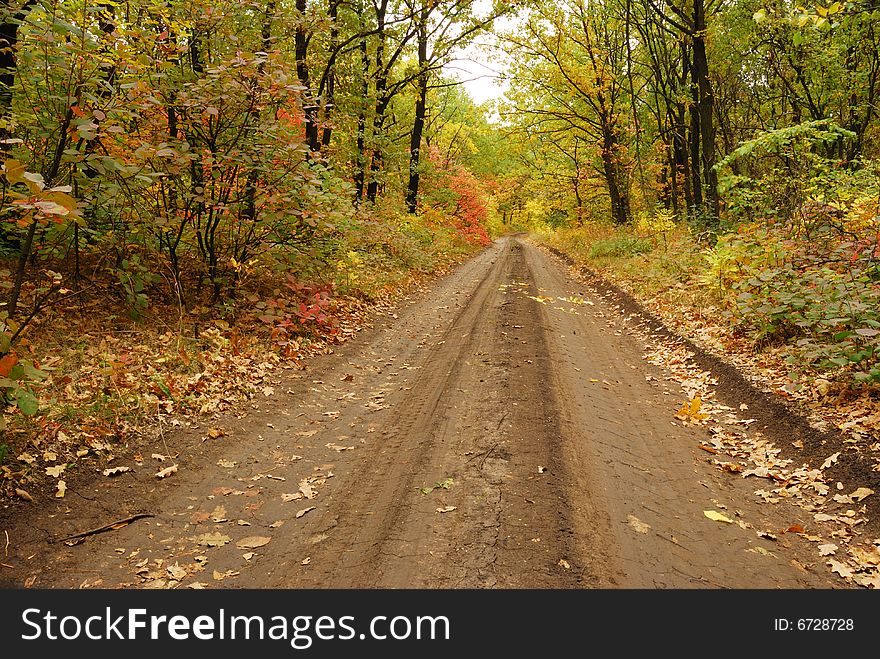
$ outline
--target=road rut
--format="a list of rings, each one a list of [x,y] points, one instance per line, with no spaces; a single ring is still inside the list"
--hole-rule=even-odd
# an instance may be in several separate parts
[[[85,499],[57,503],[49,518],[31,520],[14,534],[14,567],[0,576],[13,586],[31,577],[36,587],[395,588],[833,588],[845,586],[826,571],[806,542],[792,533],[775,542],[757,535],[753,529],[784,529],[810,517],[786,502],[771,506],[757,500],[752,482],[718,470],[697,447],[706,430],[674,423],[674,413],[685,396],[660,368],[643,359],[645,348],[612,306],[570,277],[562,264],[520,236],[507,236],[405,304],[377,326],[283,381],[270,400],[211,423],[222,424],[227,436],[204,447],[166,482],[114,481],[114,489],[99,484]],[[131,514],[133,503],[154,515],[71,546],[46,541],[82,530],[82,509],[109,520]],[[748,522],[752,529],[711,521],[702,513],[710,508]],[[164,436],[172,448],[195,430]]]

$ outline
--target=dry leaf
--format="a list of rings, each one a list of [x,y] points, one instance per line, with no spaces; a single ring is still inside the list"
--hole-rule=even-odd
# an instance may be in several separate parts
[[[186,570],[177,563],[173,565],[166,568],[169,575],[174,579],[179,581],[184,579],[188,574]]]
[[[302,565],[309,565],[311,562],[311,558],[309,557],[305,557],[301,562]]]
[[[564,559],[560,559],[557,564],[565,569],[570,569],[570,565],[568,561]]]
[[[63,464],[52,467],[45,467],[45,473],[49,476],[57,478],[64,472],[67,466],[66,464]]]
[[[218,460],[217,465],[224,468],[232,468],[236,466],[237,462],[221,459],[222,460]]]
[[[277,528],[281,527],[285,523],[284,520],[279,520],[269,525],[270,528]]]
[[[734,522],[733,520],[718,512],[713,510],[707,510],[703,511],[704,515],[711,520],[729,524]]]
[[[441,513],[445,513],[450,512],[456,510],[456,506],[447,506],[443,507],[438,507],[435,512]]]
[[[804,533],[804,527],[798,524],[794,524],[787,528],[784,532],[799,533]]]
[[[255,549],[266,545],[271,541],[271,537],[259,536],[249,536],[236,542],[236,547],[240,549]]]
[[[696,396],[688,402],[683,404],[674,417],[685,422],[692,421],[700,421],[708,419],[708,415],[700,411],[702,404],[701,396]]]
[[[756,547],[748,549],[747,551],[767,556],[775,557],[774,553],[760,546],[756,546]]]
[[[216,547],[222,546],[231,542],[231,538],[227,535],[216,532],[214,533],[206,533],[198,536],[194,539],[197,545],[201,546]]]
[[[632,515],[627,515],[627,520],[630,526],[638,532],[645,534],[649,531],[651,527],[647,524],[643,522],[636,517]]]
[[[860,487],[851,494],[850,496],[853,500],[858,502],[871,495],[875,493],[871,488]]]
[[[298,519],[300,518],[309,512],[315,509],[315,507],[313,506],[301,510],[296,513],[295,517]]]
[[[224,436],[224,431],[220,429],[212,428],[207,431],[208,437],[214,439]]]
[[[55,496],[57,498],[62,498],[65,496],[67,488],[65,480],[59,480],[57,483],[57,490]]]
[[[213,579],[219,581],[220,581],[228,577],[237,576],[241,573],[238,571],[228,570],[222,573],[214,569],[213,574]]]
[[[166,477],[178,471],[178,464],[175,464],[160,470],[154,476],[161,479]]]
[[[840,455],[840,452],[836,452],[827,458],[822,464],[821,469],[826,469],[835,463],[836,463]]]
[[[319,430],[312,430],[310,431],[300,431],[295,434],[298,436],[305,437],[309,437],[313,436],[319,432]]]
[[[843,578],[850,578],[854,575],[851,569],[843,564],[835,560],[831,559],[827,563],[831,568],[832,572],[839,574]]]
[[[307,479],[300,482],[300,493],[307,499],[313,499],[317,495]]]
[[[22,499],[30,502],[34,501],[31,495],[25,490],[16,487],[15,491],[16,495]]]
[[[187,585],[186,588],[191,589],[205,589],[205,588],[207,584],[200,582],[194,582],[192,583]]]
[[[115,476],[119,474],[131,471],[131,468],[126,466],[119,466],[121,467],[109,468],[102,471],[103,475],[109,477]]]
[[[282,501],[289,502],[295,500],[302,499],[304,495],[300,492],[295,493],[286,493],[281,495]]]
[[[333,443],[325,444],[327,448],[340,452],[348,450],[354,450],[355,446],[344,446]]]
[[[820,556],[824,556],[833,555],[837,551],[838,547],[837,545],[832,543],[824,544],[818,546]]]
[[[256,554],[253,552],[247,552],[242,555],[242,556],[245,560],[250,561]]]
[[[223,505],[217,505],[211,514],[211,519],[216,523],[228,521],[226,509]]]

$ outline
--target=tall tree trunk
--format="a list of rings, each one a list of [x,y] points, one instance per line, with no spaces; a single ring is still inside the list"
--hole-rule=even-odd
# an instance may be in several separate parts
[[[306,16],[307,4],[306,0],[296,0],[295,7],[299,15],[294,37],[296,70],[298,79],[304,90],[302,94],[302,106],[304,118],[305,140],[310,153],[310,160],[320,149],[318,122],[318,114],[319,108],[312,94],[309,69],[307,59],[308,46],[310,35],[306,25]]]
[[[370,168],[370,179],[367,185],[366,199],[372,203],[376,200],[379,188],[379,173],[382,169],[383,161],[382,146],[379,141],[383,131],[386,111],[390,100],[386,97],[388,72],[384,62],[385,39],[385,22],[387,11],[388,0],[383,0],[375,7],[376,13],[376,24],[377,44],[375,58],[375,100],[376,106],[373,119],[372,134],[373,141]]]
[[[417,81],[417,94],[413,127],[411,134],[410,149],[409,177],[406,201],[409,213],[415,213],[417,209],[420,178],[420,160],[421,142],[425,124],[428,81],[429,73],[427,69],[427,49],[428,39],[427,26],[430,10],[428,5],[424,4],[420,10],[417,43],[419,74]]]
[[[717,227],[720,210],[717,173],[714,169],[716,158],[714,111],[714,96],[709,75],[709,69],[704,36],[706,28],[705,6],[702,0],[694,0],[694,22],[695,32],[692,43],[693,57],[693,79],[697,87],[698,95],[698,107],[701,150],[701,159],[703,182],[705,186],[705,213],[712,229]]]
[[[333,111],[335,99],[336,73],[335,63],[332,63],[327,74],[326,90],[322,102],[324,110],[324,119],[321,137],[321,149],[324,150],[330,145],[332,133],[332,124],[330,120],[330,115]],[[335,53],[339,43],[338,8],[341,0],[328,0],[328,15],[331,21],[330,42],[330,50]]]
[[[354,178],[356,193],[355,203],[359,204],[363,198],[365,190],[366,174],[366,104],[369,92],[369,76],[370,62],[368,54],[366,37],[362,37],[360,41],[361,62],[363,75],[362,94],[362,102],[359,109],[356,139],[356,158]]]
[[[12,104],[12,89],[14,85],[16,72],[16,53],[19,27],[29,12],[36,4],[36,0],[29,0],[23,3],[11,2],[7,0],[0,0],[0,140],[6,140],[11,136],[8,127]],[[0,143],[0,156],[9,150],[9,144],[4,141]]]

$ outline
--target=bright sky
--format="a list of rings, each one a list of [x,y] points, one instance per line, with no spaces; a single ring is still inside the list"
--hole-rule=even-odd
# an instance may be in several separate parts
[[[459,51],[455,60],[445,67],[446,72],[464,82],[465,89],[477,104],[481,104],[487,101],[501,98],[507,86],[498,80],[499,72],[499,64],[492,61],[486,52],[491,52],[496,37],[490,34],[483,34],[476,38],[475,43]],[[484,14],[490,10],[491,6],[490,0],[477,0],[475,6],[478,14]],[[504,30],[509,28],[513,25],[513,21],[507,18],[503,18],[496,21],[496,27]]]

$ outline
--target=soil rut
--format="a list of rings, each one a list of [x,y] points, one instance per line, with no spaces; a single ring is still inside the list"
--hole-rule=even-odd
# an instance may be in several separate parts
[[[705,430],[670,423],[684,394],[660,369],[641,358],[645,347],[626,332],[619,314],[567,275],[561,264],[517,236],[504,238],[365,333],[282,383],[265,403],[218,420],[227,436],[203,444],[196,429],[166,433],[165,442],[173,448],[198,448],[176,474],[162,483],[134,473],[129,480],[97,481],[91,492],[46,506],[46,515],[18,516],[22,509],[5,513],[0,525],[13,531],[2,584],[16,586],[30,578],[35,587],[79,587],[374,588],[825,588],[845,586],[826,571],[804,539],[790,535],[774,543],[738,526],[707,520],[702,511],[717,508],[760,529],[783,529],[809,517],[802,509],[758,502],[749,481],[719,472],[696,447]],[[89,527],[91,521],[119,519],[139,510],[155,515],[68,547],[56,540]],[[559,304],[577,294],[582,304]]]

